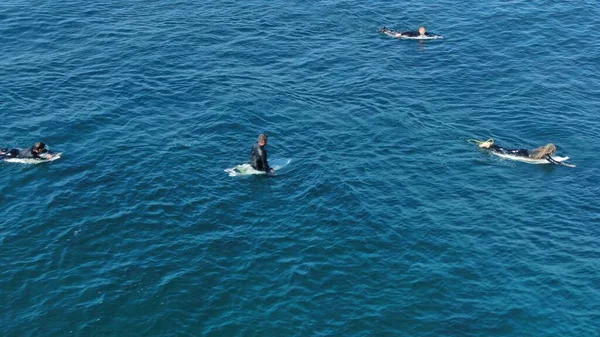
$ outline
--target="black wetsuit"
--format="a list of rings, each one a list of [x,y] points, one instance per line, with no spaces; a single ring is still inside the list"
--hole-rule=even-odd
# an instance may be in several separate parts
[[[251,155],[251,165],[254,169],[259,171],[270,172],[271,170],[267,162],[267,152],[264,146],[261,146],[257,143],[253,145]]]
[[[12,149],[4,149],[0,150],[0,152],[4,152],[3,153],[0,157],[1,158],[19,158],[36,159],[40,159],[39,153],[32,147],[31,148],[21,149],[14,148]],[[45,150],[41,152],[45,152]]]
[[[528,150],[526,149],[506,149],[502,147],[495,145],[492,144],[489,148],[491,150],[498,153],[517,156],[530,158],[530,154]],[[546,154],[543,158],[550,162],[551,163],[557,165],[564,165],[563,163],[555,161],[549,154]]]
[[[421,35],[418,31],[414,31],[398,32],[393,30],[386,27],[382,27],[379,31],[383,33],[390,34],[401,34],[401,36],[406,37],[420,37]],[[436,36],[435,34],[428,32],[424,32],[424,36],[428,37],[432,37]]]
[[[495,145],[492,144],[489,148],[491,150],[499,153],[523,157],[529,157],[529,151],[526,149],[506,149],[502,147]]]
[[[410,37],[418,37],[422,35],[417,31],[408,31],[406,32],[401,32],[402,37],[403,36]],[[424,36],[428,37],[432,37],[435,35],[428,32],[426,32],[425,31]]]

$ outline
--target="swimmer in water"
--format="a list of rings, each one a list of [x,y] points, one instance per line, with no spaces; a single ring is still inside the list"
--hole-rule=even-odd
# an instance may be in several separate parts
[[[511,155],[520,157],[524,157],[534,159],[545,159],[549,162],[556,165],[562,165],[569,166],[570,164],[555,161],[551,156],[556,153],[556,147],[554,144],[550,143],[544,146],[535,149],[530,151],[526,149],[508,149],[495,145],[493,138],[486,141],[478,144],[480,148],[486,149],[502,154]]]
[[[39,159],[51,159],[54,155],[49,152],[46,148],[44,142],[36,142],[31,148],[21,149],[16,148],[10,149],[4,149],[0,150],[0,159],[9,158]],[[44,157],[39,156],[44,153]]]
[[[258,137],[258,141],[253,145],[251,153],[251,165],[254,169],[259,171],[263,171],[269,174],[275,173],[273,169],[269,167],[267,160],[267,152],[265,148],[267,146],[268,138],[267,134],[260,134]]]
[[[387,35],[398,38],[409,37],[414,38],[437,37],[441,38],[442,36],[437,35],[427,32],[426,27],[422,26],[416,31],[397,32],[385,27],[381,28],[380,31],[381,32]]]

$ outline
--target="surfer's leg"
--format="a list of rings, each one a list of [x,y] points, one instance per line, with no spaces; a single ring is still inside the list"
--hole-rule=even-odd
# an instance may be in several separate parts
[[[505,148],[492,144],[491,143],[488,147],[484,147],[494,152],[502,154],[508,154],[508,152]]]
[[[382,33],[392,36],[395,32],[392,30],[384,26],[385,27],[383,27],[378,31],[381,33]]]
[[[500,146],[494,145],[492,145],[488,148],[491,150],[498,153],[503,154],[517,156],[528,157],[528,151],[525,149],[507,149]]]
[[[529,155],[529,154],[528,150],[524,149],[513,149],[511,150],[505,150],[507,154],[523,157],[528,157]]]
[[[7,157],[14,158],[18,157],[19,153],[19,150],[17,149],[11,149],[6,153]]]

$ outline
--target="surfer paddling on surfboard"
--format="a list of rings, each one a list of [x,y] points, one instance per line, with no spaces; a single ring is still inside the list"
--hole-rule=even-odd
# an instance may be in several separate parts
[[[490,138],[488,141],[475,141],[481,149],[487,149],[499,155],[506,156],[511,156],[519,158],[528,159],[535,161],[546,161],[552,164],[574,167],[574,165],[563,162],[563,160],[557,160],[551,156],[556,153],[556,146],[551,143],[533,150],[521,149],[507,149],[494,144],[494,140]]]
[[[442,38],[442,36],[431,33],[426,30],[425,26],[422,26],[416,31],[396,32],[386,27],[382,27],[379,31],[380,32],[393,37],[398,38],[421,39],[435,39]]]
[[[16,158],[23,159],[46,159],[48,160],[53,158],[54,154],[50,153],[46,148],[44,142],[36,142],[31,148],[21,149],[16,148],[10,149],[0,149],[0,159]]]
[[[253,145],[251,153],[251,164],[252,168],[258,171],[262,171],[268,174],[274,174],[275,171],[268,165],[267,158],[267,153],[266,148],[268,140],[268,136],[265,134],[260,134],[258,137],[258,141]]]

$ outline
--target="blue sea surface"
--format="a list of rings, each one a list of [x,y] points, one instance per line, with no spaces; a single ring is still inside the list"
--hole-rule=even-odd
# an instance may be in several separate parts
[[[55,162],[31,165],[0,162],[0,336],[512,336],[600,336],[600,161],[597,154],[600,135],[600,3],[596,1],[363,1],[304,0],[190,1],[22,1],[6,1],[0,5],[0,147],[27,147],[40,140],[65,154]],[[467,141],[492,137],[508,148],[534,148],[551,142],[578,167],[527,164],[494,157]],[[260,132],[269,133],[268,158],[293,160],[275,176],[230,177],[223,170],[249,161],[250,149]],[[376,32],[381,26],[412,31],[422,24],[445,39],[434,41],[402,41]]]

